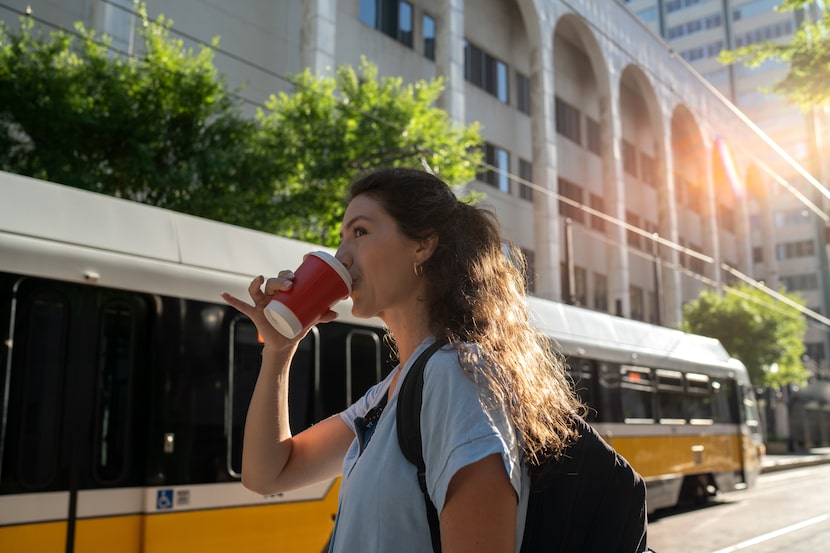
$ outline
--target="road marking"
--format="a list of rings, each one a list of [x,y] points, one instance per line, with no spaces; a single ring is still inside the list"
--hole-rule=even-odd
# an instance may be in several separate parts
[[[824,521],[830,518],[830,514],[825,514],[786,527],[757,537],[723,549],[718,550],[712,553],[730,553],[741,550],[760,543],[770,540],[788,533],[793,532]]]

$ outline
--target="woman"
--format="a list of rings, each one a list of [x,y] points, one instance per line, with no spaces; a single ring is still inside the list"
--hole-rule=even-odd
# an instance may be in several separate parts
[[[400,363],[390,375],[349,408],[292,437],[288,414],[288,370],[299,339],[289,341],[276,332],[264,318],[263,309],[275,291],[291,289],[293,274],[288,270],[271,279],[255,278],[249,289],[254,306],[226,294],[224,300],[252,319],[264,339],[263,362],[246,421],[242,471],[245,486],[264,495],[292,489],[342,475],[340,503],[330,550],[340,552],[431,551],[430,533],[414,467],[403,458],[396,436],[395,405],[399,385],[414,359],[438,338],[450,341],[426,363],[421,419],[427,488],[438,513],[443,552],[519,552],[529,485],[528,468],[561,451],[574,436],[566,415],[579,407],[568,385],[562,365],[550,351],[547,339],[532,327],[526,308],[522,256],[512,249],[507,256],[493,214],[459,201],[445,183],[427,172],[391,168],[370,174],[352,183],[341,229],[341,243],[336,255],[353,276],[352,311],[355,316],[381,318],[395,344]],[[385,393],[388,403],[368,440],[356,441],[355,420],[377,405]],[[331,311],[320,318],[323,323],[337,316]]]

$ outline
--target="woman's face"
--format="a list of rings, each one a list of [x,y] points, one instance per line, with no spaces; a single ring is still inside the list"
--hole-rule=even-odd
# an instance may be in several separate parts
[[[355,316],[366,317],[378,316],[385,320],[385,315],[397,309],[412,310],[420,289],[418,279],[414,273],[413,264],[421,260],[419,242],[409,239],[401,233],[396,222],[376,200],[364,194],[353,198],[346,210],[341,229],[341,241],[336,256],[348,269],[353,279],[353,287],[351,295],[353,302],[352,312]]]

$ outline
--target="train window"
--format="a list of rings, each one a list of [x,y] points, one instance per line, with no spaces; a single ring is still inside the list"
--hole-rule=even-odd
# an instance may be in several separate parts
[[[647,368],[624,365],[620,367],[620,391],[623,420],[628,423],[642,423],[653,422],[654,418],[653,403],[653,392],[651,370]]]
[[[759,415],[757,406],[754,395],[750,387],[741,387],[743,399],[744,415],[744,420],[751,433],[758,434],[761,432],[759,420]]]
[[[346,404],[349,405],[364,395],[369,388],[381,380],[381,350],[380,339],[374,332],[361,330],[351,330],[346,338],[347,348],[347,377]]]
[[[686,420],[686,416],[684,408],[684,395],[683,376],[681,372],[677,371],[658,369],[656,372],[658,394],[659,416],[660,422],[666,424],[685,424]]]
[[[597,413],[596,408],[594,368],[594,362],[585,359],[577,358],[568,358],[567,370],[572,382],[573,388],[576,393],[585,406],[590,408],[586,415],[587,420],[595,420]]]
[[[740,422],[739,415],[736,382],[733,380],[727,380],[713,379],[711,384],[713,393],[712,409],[714,422],[736,424]]]
[[[238,317],[231,324],[231,335],[229,389],[230,405],[228,409],[230,427],[226,433],[228,440],[228,471],[233,476],[240,478],[244,427],[247,410],[260,369],[262,346],[256,327],[246,318]],[[313,410],[316,382],[319,382],[319,365],[317,356],[319,336],[317,328],[313,328],[299,344],[291,366],[289,380],[289,412],[292,433],[298,433],[313,423]]]
[[[248,406],[259,371],[262,347],[256,327],[248,319],[236,318],[231,323],[230,329],[231,341],[229,364],[230,368],[229,381],[229,392],[230,404],[229,408],[230,428],[226,435],[229,442],[227,450],[228,454],[228,470],[230,474],[237,477],[241,476],[241,464],[244,423]]]
[[[20,483],[30,488],[42,488],[51,483],[56,475],[61,418],[63,410],[64,370],[66,363],[66,342],[68,327],[69,301],[64,297],[52,292],[34,293],[30,303],[23,350],[24,362],[20,365],[23,369],[22,405],[18,464]]]
[[[688,417],[691,424],[713,424],[712,390],[709,377],[706,375],[694,373],[687,373],[685,376],[686,380],[687,392],[686,396]]]
[[[130,306],[122,301],[111,301],[104,305],[100,314],[100,320],[97,369],[97,406],[94,475],[100,482],[114,482],[121,478],[126,467],[127,458],[130,385],[134,344],[133,335],[134,313]]]

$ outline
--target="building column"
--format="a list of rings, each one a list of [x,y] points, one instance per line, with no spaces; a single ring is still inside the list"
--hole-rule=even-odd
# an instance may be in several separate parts
[[[762,277],[766,285],[773,290],[778,290],[780,283],[780,272],[775,243],[776,230],[773,207],[775,183],[765,178],[759,185],[763,192],[758,197],[761,221],[760,225],[763,263],[764,271]]]
[[[675,244],[679,243],[679,227],[676,201],[676,190],[674,176],[674,165],[671,130],[671,114],[663,114],[660,120],[663,124],[661,153],[658,157],[658,175],[664,175],[663,186],[658,186],[658,231],[660,236]],[[662,290],[658,290],[658,300],[661,306],[660,321],[662,325],[679,329],[682,321],[682,297],[679,253],[675,248],[665,247],[658,247]]]
[[[749,201],[746,188],[746,179],[744,178],[742,193],[735,198],[735,231],[739,258],[737,261],[738,267],[735,267],[746,275],[752,275],[753,269],[750,216]]]
[[[713,158],[714,154],[714,142],[706,139],[705,150],[708,154],[704,156],[704,174],[706,195],[704,205],[704,212],[702,216],[704,228],[702,235],[703,239],[702,252],[710,252],[710,256],[713,260],[711,271],[707,274],[716,284],[718,292],[722,292],[723,286],[718,218],[717,193],[715,186]]]
[[[464,69],[465,65],[463,44],[464,40],[464,0],[444,0],[436,17],[436,61],[437,73],[444,78],[445,88],[439,102],[440,107],[445,110],[453,121],[466,125],[465,104],[465,82]]]
[[[335,70],[336,24],[337,4],[336,0],[303,0],[302,9],[302,25],[300,33],[300,68],[309,68],[315,75],[333,75]]]
[[[534,209],[535,261],[537,276],[535,294],[540,297],[553,300],[561,300],[561,285],[560,262],[562,258],[560,234],[560,219],[558,211],[558,175],[555,118],[555,89],[552,48],[544,43],[531,48],[530,81],[531,92],[530,97],[532,118],[531,127],[533,150],[533,173],[535,183],[551,193],[534,192]],[[543,40],[552,40],[552,33],[542,32]]]
[[[601,131],[603,152],[608,151],[609,155],[603,157],[603,181],[606,187],[607,207],[608,214],[621,221],[626,221],[625,180],[621,148],[622,128],[619,83],[618,75],[612,72],[611,79],[612,83],[609,89],[610,99],[606,102],[601,102]],[[608,276],[609,312],[626,317],[630,317],[630,273],[627,232],[623,225],[612,225],[609,234],[612,241],[619,244],[618,248],[607,247],[609,272]]]

